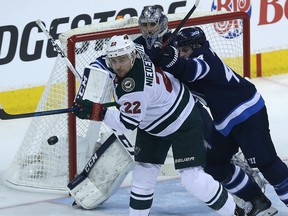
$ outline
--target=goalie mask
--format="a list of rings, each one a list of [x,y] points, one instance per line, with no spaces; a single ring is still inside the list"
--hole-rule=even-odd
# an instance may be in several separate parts
[[[158,38],[162,38],[165,33],[167,32],[168,28],[168,19],[166,15],[165,15],[160,7],[156,5],[152,5],[154,6],[146,6],[142,11],[138,22],[142,35],[146,42],[147,49],[151,49],[153,45]]]
[[[136,55],[136,50],[134,42],[131,39],[127,34],[123,34],[125,35],[118,36],[114,36],[108,41],[106,49],[106,63],[108,67],[113,68],[112,66],[111,59],[114,58],[126,55],[131,61],[131,67],[132,67],[135,61]]]
[[[200,47],[207,41],[206,38],[205,34],[201,28],[197,27],[189,27],[183,29],[177,33],[174,43],[174,45],[176,48],[186,46],[190,46],[193,48],[191,49],[196,49]]]

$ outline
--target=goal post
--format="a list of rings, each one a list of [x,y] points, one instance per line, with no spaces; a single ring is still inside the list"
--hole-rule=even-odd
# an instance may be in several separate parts
[[[33,118],[12,163],[4,175],[3,179],[6,184],[14,188],[31,191],[43,191],[61,193],[67,193],[66,188],[69,181],[75,177],[76,173],[81,172],[94,150],[98,140],[108,129],[103,123],[100,128],[93,121],[77,119],[74,114],[70,113]],[[250,77],[250,25],[249,16],[244,12],[212,12],[205,14],[195,12],[183,27],[194,26],[198,26],[203,29],[212,47],[219,56],[233,69],[242,76]],[[93,24],[70,30],[61,34],[59,37],[62,49],[65,51],[68,58],[77,71],[82,75],[85,67],[99,56],[103,54],[106,42],[114,35],[128,34],[134,39],[140,35],[137,16],[125,19],[120,19],[103,23]],[[75,79],[74,75],[66,65],[64,59],[58,56],[56,60],[49,79],[36,111],[50,110],[71,107],[79,84]],[[186,14],[168,14],[169,28],[173,31],[179,24]],[[57,136],[59,141],[54,145],[48,145],[47,140],[52,136]],[[131,132],[128,136],[133,142],[135,138],[135,133]],[[172,159],[169,163],[173,163]]]

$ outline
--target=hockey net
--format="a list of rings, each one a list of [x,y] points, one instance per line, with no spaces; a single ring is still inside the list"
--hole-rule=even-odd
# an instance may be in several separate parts
[[[94,121],[76,119],[72,113],[33,118],[28,129],[21,145],[11,165],[4,176],[4,180],[8,185],[18,189],[31,191],[66,192],[66,186],[76,173],[81,171],[92,154],[94,150],[94,146],[100,135],[105,133],[109,128],[102,124],[101,128],[97,127]],[[249,18],[245,12],[215,12],[208,15],[195,13],[186,23],[185,26],[200,26],[204,31],[212,47],[223,60],[232,68],[241,75],[250,77],[250,57]],[[129,34],[133,39],[140,36],[137,17],[132,17],[128,19],[119,19],[114,21],[89,25],[79,28],[71,30],[60,35],[61,46],[66,53],[69,59],[79,73],[82,74],[85,67],[103,53],[103,48],[107,40],[114,35]],[[50,110],[70,107],[72,103],[79,84],[67,67],[63,58],[58,57],[53,68],[52,72],[46,87],[38,105],[37,111]],[[169,28],[173,31],[179,24],[186,14],[174,14],[168,15],[169,23]],[[59,140],[55,145],[48,145],[47,139],[52,136],[57,136]],[[134,136],[134,132],[127,135],[133,144]]]

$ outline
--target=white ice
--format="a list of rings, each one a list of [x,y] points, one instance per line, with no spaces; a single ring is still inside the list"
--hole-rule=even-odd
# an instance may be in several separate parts
[[[72,201],[68,196],[57,194],[47,194],[27,192],[11,189],[4,185],[1,178],[0,187],[0,215],[5,216],[91,216],[127,215],[128,211],[129,193],[129,187],[122,188],[105,203],[97,209],[91,210],[84,210],[70,206]],[[258,89],[266,101],[269,116],[271,133],[278,153],[281,158],[288,158],[287,140],[288,136],[288,114],[287,110],[288,104],[288,74],[284,74],[268,77],[252,79]],[[157,184],[153,206],[151,212],[151,216],[174,216],[178,215],[187,216],[193,215],[198,216],[203,215],[212,216],[217,214],[186,192],[182,187],[178,178],[169,180],[161,181]],[[2,177],[12,161],[28,126],[30,119],[21,119],[17,120],[0,120],[0,143],[1,147],[0,156],[0,178]],[[266,195],[272,200],[273,204],[279,211],[278,216],[288,216],[288,209],[279,199],[271,186],[267,185]]]

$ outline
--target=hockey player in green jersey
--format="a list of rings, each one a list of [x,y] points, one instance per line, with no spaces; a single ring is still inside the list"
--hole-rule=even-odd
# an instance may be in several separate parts
[[[205,151],[203,141],[203,125],[201,116],[190,91],[180,82],[172,76],[164,72],[159,68],[155,66],[143,51],[143,47],[134,43],[128,35],[113,36],[107,43],[107,55],[98,58],[90,66],[103,69],[109,72],[114,90],[114,98],[118,105],[118,109],[105,109],[102,104],[86,100],[76,100],[73,106],[79,109],[75,114],[80,118],[101,121],[114,130],[124,133],[138,128],[135,146],[135,157],[136,165],[133,171],[130,198],[129,216],[145,216],[149,215],[152,204],[155,186],[160,169],[165,160],[168,150],[172,144],[175,167],[180,172],[181,182],[187,191],[213,209],[221,215],[230,216],[235,215],[244,215],[242,210],[237,207],[232,197],[221,184],[202,170],[205,163]]]

